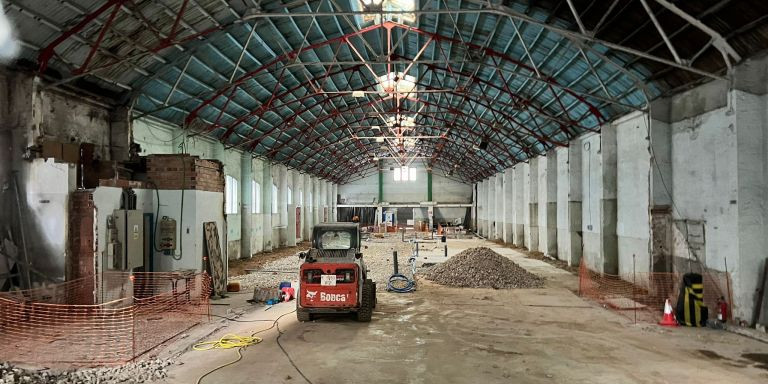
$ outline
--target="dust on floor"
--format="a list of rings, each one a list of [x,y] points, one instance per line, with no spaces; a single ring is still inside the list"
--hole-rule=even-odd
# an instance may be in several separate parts
[[[545,288],[504,290],[453,288],[440,286],[420,278],[417,292],[409,294],[381,293],[371,323],[358,323],[346,317],[329,317],[306,323],[298,323],[293,312],[295,303],[280,304],[267,311],[262,307],[256,307],[209,338],[214,339],[228,333],[247,335],[269,328],[272,320],[284,315],[279,322],[280,346],[276,342],[278,330],[273,328],[258,334],[264,342],[244,350],[242,361],[209,375],[201,383],[305,383],[302,374],[314,383],[437,383],[666,383],[763,383],[768,382],[768,371],[764,360],[765,344],[730,333],[711,329],[665,328],[652,324],[634,324],[626,318],[579,297],[566,287],[576,282],[578,277],[537,260],[527,259],[522,253],[496,248],[503,254],[509,253],[520,265],[546,279]],[[186,352],[169,369],[168,384],[195,382],[199,376],[238,357],[233,350],[206,352]],[[492,242],[456,241],[454,247],[495,246]]]
[[[299,252],[308,250],[310,247],[310,241],[298,243],[296,247],[285,247],[277,249],[271,252],[263,252],[255,254],[249,259],[229,260],[229,276],[237,276],[246,274],[248,269],[259,269],[266,264],[270,262],[294,255]]]

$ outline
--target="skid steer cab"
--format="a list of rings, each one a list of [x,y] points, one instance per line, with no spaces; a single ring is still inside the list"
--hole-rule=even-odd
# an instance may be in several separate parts
[[[319,314],[332,314],[347,313],[354,314],[358,321],[370,321],[376,302],[376,287],[374,282],[368,278],[361,250],[360,230],[358,223],[326,223],[317,225],[313,228],[311,250],[298,254],[303,261],[300,268],[300,287],[297,299],[297,317],[299,321],[309,321]]]

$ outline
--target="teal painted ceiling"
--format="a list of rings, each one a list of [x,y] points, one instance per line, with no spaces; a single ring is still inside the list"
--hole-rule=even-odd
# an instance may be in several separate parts
[[[750,38],[765,46],[765,20],[738,12],[738,7],[767,8],[762,2],[736,1],[667,2],[663,1],[485,1],[423,0],[410,3],[406,0],[252,1],[248,0],[80,1],[12,0],[4,10],[15,21],[26,59],[55,86],[78,86],[131,106],[136,117],[151,116],[183,127],[188,136],[204,135],[255,155],[341,184],[376,172],[382,161],[404,165],[422,164],[459,181],[473,182],[557,147],[625,113],[646,108],[648,100],[698,81],[719,77],[753,47]],[[750,27],[737,33],[739,27],[754,19]],[[703,25],[685,19],[690,14]]]

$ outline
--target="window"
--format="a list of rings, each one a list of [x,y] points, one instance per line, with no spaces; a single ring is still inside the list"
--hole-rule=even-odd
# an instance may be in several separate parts
[[[261,187],[259,183],[254,180],[252,182],[252,213],[261,213]]]
[[[239,205],[238,198],[238,180],[231,176],[226,175],[225,180],[225,214],[237,214]]]
[[[289,187],[287,189],[287,203],[288,205],[293,204],[292,193],[292,189],[293,188]]]
[[[278,189],[277,187],[274,183],[272,186],[272,208],[271,210],[273,214],[279,213],[278,212],[278,197],[277,199],[278,193]]]
[[[385,13],[388,11],[393,12],[412,11],[416,10],[415,0],[359,0],[364,9],[371,10],[378,10],[382,11],[384,19],[387,20],[403,23],[413,23],[416,19],[416,13]],[[377,23],[381,22],[381,15],[377,14],[363,15],[363,21],[373,21]]]
[[[393,173],[394,181],[416,181],[416,168],[404,166],[405,167],[398,167],[394,169]]]
[[[319,245],[319,249],[334,250],[344,250],[352,248],[352,237],[350,233],[346,231],[327,231],[320,234]]]

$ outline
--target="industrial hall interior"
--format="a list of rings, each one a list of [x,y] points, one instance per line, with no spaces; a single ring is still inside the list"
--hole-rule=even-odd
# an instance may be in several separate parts
[[[561,384],[768,383],[768,0],[0,0],[0,384],[385,384],[501,383]]]

